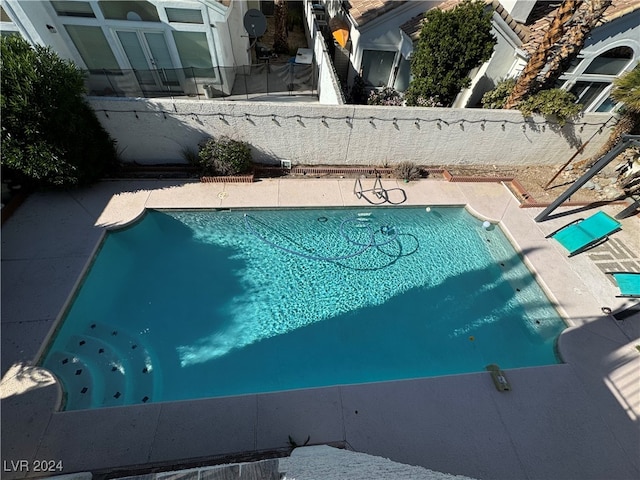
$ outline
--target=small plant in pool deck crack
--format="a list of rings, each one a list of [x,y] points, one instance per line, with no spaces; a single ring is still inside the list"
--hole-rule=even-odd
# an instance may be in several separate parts
[[[305,442],[301,445],[296,442],[292,437],[290,434],[288,437],[288,442],[291,448],[297,448],[301,446],[305,446],[309,443],[310,439],[310,435],[306,438]]]
[[[201,169],[201,175],[237,175],[246,173],[250,170],[252,158],[251,150],[248,143],[232,139],[223,135],[217,139],[210,139],[201,145],[198,153],[197,164]]]

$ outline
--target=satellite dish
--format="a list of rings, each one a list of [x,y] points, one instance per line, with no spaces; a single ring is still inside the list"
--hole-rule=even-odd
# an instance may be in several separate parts
[[[250,37],[260,37],[266,32],[267,24],[266,18],[262,12],[256,9],[249,9],[245,14],[243,20],[244,27]]]

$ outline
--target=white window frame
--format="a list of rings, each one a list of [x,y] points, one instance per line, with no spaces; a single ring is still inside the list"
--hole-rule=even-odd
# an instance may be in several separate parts
[[[377,46],[371,47],[363,48],[360,56],[360,65],[359,72],[363,73],[364,66],[363,68],[364,55],[365,51],[388,52],[394,54],[394,58],[392,62],[388,78],[387,77],[386,86],[366,85],[366,88],[370,90],[374,89],[378,90],[387,87],[392,86],[395,81],[395,71],[399,63],[398,57],[401,56],[400,52],[395,48],[386,48]],[[363,75],[363,80],[367,82],[366,77],[365,79]]]
[[[16,33],[22,37],[22,33],[16,21],[15,15],[8,4],[3,0],[0,4],[7,15],[11,20],[10,22],[6,22],[0,21],[0,31],[5,32],[9,32]]]
[[[621,75],[629,71],[634,67],[638,60],[640,53],[636,47],[624,41],[609,43],[595,52],[590,52],[586,55],[580,55],[581,61],[571,73],[566,73],[560,76],[559,80],[564,82],[561,87],[564,90],[569,91],[575,86],[577,82],[596,82],[609,83],[609,86],[601,92],[587,105],[583,105],[584,112],[594,112],[609,98],[613,85],[613,81]],[[584,72],[595,59],[608,51],[620,47],[625,47],[630,48],[633,52],[632,58],[628,62],[621,70],[619,74],[615,75],[585,74]],[[612,110],[617,110],[618,106],[616,105]]]

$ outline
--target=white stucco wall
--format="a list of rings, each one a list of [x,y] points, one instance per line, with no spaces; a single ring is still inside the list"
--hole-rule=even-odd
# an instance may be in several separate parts
[[[312,12],[312,5],[310,2],[305,4],[305,11],[306,31],[310,39],[309,43],[314,53],[314,57],[318,71],[317,76],[317,87],[320,103],[326,105],[339,105],[344,103],[342,96],[340,84],[331,59],[327,51],[325,43],[314,16]]]
[[[282,159],[290,160],[294,164],[385,165],[407,160],[426,165],[464,165],[494,164],[499,166],[528,164],[536,165],[564,163],[576,152],[577,144],[592,139],[578,159],[592,155],[608,137],[608,127],[598,130],[612,118],[609,114],[589,114],[580,119],[578,125],[567,125],[562,130],[538,117],[527,123],[518,111],[497,110],[358,106],[351,105],[333,106],[310,104],[176,100],[164,99],[150,102],[133,99],[93,97],[90,101],[104,127],[117,141],[123,160],[149,164],[183,162],[181,151],[185,148],[196,149],[199,141],[206,137],[223,135],[249,142],[254,149],[256,160],[275,163]]]
[[[49,2],[43,2],[18,0],[13,0],[7,3],[3,2],[4,7],[12,12],[21,27],[21,34],[30,42],[51,47],[61,58],[73,60],[77,65],[84,65],[81,58],[76,53],[75,48],[70,47],[72,44],[63,26]],[[47,27],[48,24],[54,27],[55,31],[50,31]]]
[[[344,103],[338,78],[328,53],[325,49],[320,48],[320,54],[316,53],[316,58],[318,62],[319,75],[318,76],[318,86],[319,102],[324,105],[340,105]]]

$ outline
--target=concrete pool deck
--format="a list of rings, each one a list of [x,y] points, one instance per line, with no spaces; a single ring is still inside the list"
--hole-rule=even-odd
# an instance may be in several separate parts
[[[640,321],[637,316],[621,322],[601,313],[603,305],[615,311],[632,305],[634,301],[615,298],[618,290],[602,272],[592,251],[570,258],[556,242],[544,236],[575,218],[593,212],[562,209],[549,222],[533,222],[540,209],[522,209],[504,185],[488,183],[460,184],[428,179],[409,183],[383,180],[384,187],[404,189],[408,205],[466,205],[483,218],[500,222],[570,324],[558,341],[564,364],[506,371],[513,391],[497,392],[488,373],[314,389],[279,393],[132,406],[84,411],[56,412],[59,390],[46,373],[31,367],[106,228],[121,226],[137,218],[147,208],[293,207],[298,206],[371,206],[353,194],[354,179],[263,179],[255,184],[206,184],[184,181],[106,181],[88,189],[65,193],[32,194],[2,229],[2,443],[3,479],[44,476],[45,472],[34,472],[35,460],[62,460],[63,473],[128,469],[146,465],[177,464],[196,459],[287,448],[289,435],[301,443],[310,435],[310,444],[339,443],[359,451],[438,471],[485,479],[640,479],[640,351]],[[625,245],[635,263],[640,257],[640,220],[634,216],[623,221],[623,230],[612,237]],[[625,207],[611,206],[600,208],[613,215]]]

